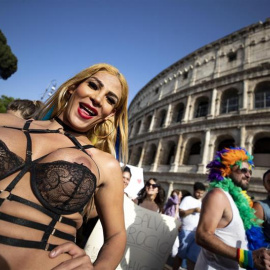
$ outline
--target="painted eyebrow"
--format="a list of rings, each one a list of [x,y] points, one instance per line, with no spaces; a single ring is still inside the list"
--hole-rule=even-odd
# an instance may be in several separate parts
[[[92,78],[98,82],[99,86],[100,87],[104,87],[104,85],[98,78],[93,76],[94,77],[90,77]]]
[[[94,77],[90,77],[92,78],[98,82],[100,88],[104,87],[104,83],[103,85],[102,81],[100,81],[97,77],[93,76]],[[109,91],[109,94],[114,97],[115,97],[118,103],[119,99],[117,95],[111,91]]]

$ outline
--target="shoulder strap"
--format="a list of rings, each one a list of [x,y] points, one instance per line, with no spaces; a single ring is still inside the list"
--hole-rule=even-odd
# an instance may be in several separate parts
[[[27,120],[24,125],[23,128],[23,130],[28,130],[32,121],[34,120],[32,119],[28,120]]]
[[[81,150],[88,155],[90,155],[84,150],[90,148],[95,148],[95,146],[91,145],[84,145],[86,146],[81,145],[81,143],[71,134],[67,132],[63,133],[70,139],[77,148]]]
[[[4,126],[2,127],[9,128],[19,130],[29,130],[30,125],[33,120],[34,119],[29,119],[31,120],[27,120],[24,125],[23,128],[14,127],[10,126]]]
[[[83,149],[97,148],[93,145],[85,145],[81,147],[85,148]]]
[[[17,175],[10,183],[6,188],[5,190],[9,192],[13,191],[12,190],[20,180],[27,171],[28,173],[29,167],[30,169],[32,162],[31,164],[32,158],[32,145],[31,138],[28,132],[26,131],[24,131],[24,135],[25,134],[27,139],[26,156],[25,164],[21,171],[17,174]]]

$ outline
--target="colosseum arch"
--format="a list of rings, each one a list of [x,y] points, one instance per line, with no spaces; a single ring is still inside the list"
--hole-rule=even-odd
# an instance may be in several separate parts
[[[165,123],[166,116],[167,112],[166,109],[163,109],[161,110],[157,113],[155,125],[155,128],[159,128],[163,127],[163,126]]]
[[[225,148],[228,148],[235,147],[235,140],[232,138],[228,138],[223,140],[217,145],[217,150],[220,151]]]
[[[257,133],[254,137],[253,144],[253,149],[254,163],[256,167],[270,167],[270,132],[263,132],[258,134]]]
[[[209,98],[205,96],[201,97],[199,97],[196,101],[194,109],[194,118],[204,117],[207,116],[207,115],[209,111]]]
[[[132,150],[130,147],[128,150],[128,163],[130,163],[131,159]]]
[[[135,126],[131,125],[129,129],[128,136],[131,137],[132,136],[133,128]]]
[[[226,114],[231,112],[238,111],[239,107],[239,100],[238,89],[234,88],[230,88],[230,89],[225,90],[222,95],[221,98],[220,114]]]
[[[163,149],[161,158],[160,163],[162,165],[170,165],[174,160],[175,155],[176,151],[176,145],[175,141],[169,140],[171,141],[165,141],[163,144]]]
[[[256,86],[254,92],[254,107],[255,109],[268,108],[270,107],[270,81],[263,81],[265,82],[261,82],[257,85]]]
[[[149,116],[146,116],[143,122],[142,131],[143,132],[148,132],[151,124],[152,119],[152,115],[147,115]]]
[[[177,104],[174,108],[173,112],[172,123],[180,123],[182,120],[184,116],[185,108],[185,106],[183,102],[181,102]]]
[[[130,164],[135,166],[139,163],[142,151],[142,146],[135,146],[135,149],[133,151],[129,151],[131,152],[129,159],[129,162]]]
[[[151,144],[147,147],[143,162],[143,165],[148,166],[153,164],[154,163],[157,151],[157,146],[153,143]]]
[[[200,139],[198,138],[192,138],[190,139],[189,139],[187,143],[186,143],[184,155],[183,162],[184,165],[198,165],[201,161],[201,148],[202,144]]]
[[[236,142],[234,138],[231,134],[223,134],[218,136],[217,136],[216,140],[214,144],[214,153],[218,152],[216,151],[221,151],[223,149],[227,147],[234,147],[236,146]],[[213,158],[212,156],[211,160]]]
[[[141,121],[140,119],[137,123],[134,134],[132,135],[136,135],[139,134],[141,126]]]

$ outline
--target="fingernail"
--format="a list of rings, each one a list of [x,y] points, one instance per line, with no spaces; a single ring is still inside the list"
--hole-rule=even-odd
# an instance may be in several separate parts
[[[54,250],[52,251],[51,252],[51,256],[55,256],[56,255],[56,251]]]

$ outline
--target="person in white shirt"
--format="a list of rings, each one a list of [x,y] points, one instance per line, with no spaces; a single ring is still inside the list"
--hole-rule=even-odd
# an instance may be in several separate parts
[[[201,207],[201,200],[205,192],[205,187],[203,183],[199,182],[195,182],[193,186],[193,196],[188,196],[183,199],[179,207],[180,215],[182,221],[182,225],[181,229],[178,234],[179,244],[178,253],[174,261],[173,270],[178,270],[178,268],[181,264],[183,259],[187,259],[187,266],[188,270],[193,270],[198,256],[200,252],[200,247],[196,244],[195,237],[196,229],[199,222]]]
[[[187,259],[187,266],[188,270],[194,269],[195,264],[200,251],[200,247],[196,244],[195,237],[196,229],[199,221],[201,205],[201,200],[205,192],[205,187],[203,183],[199,182],[195,182],[193,188],[194,191],[193,196],[188,196],[183,199],[179,207],[180,215],[182,222],[182,226],[178,236],[179,240],[179,244],[178,253],[175,259],[174,263],[173,270],[177,270],[183,259]]]

